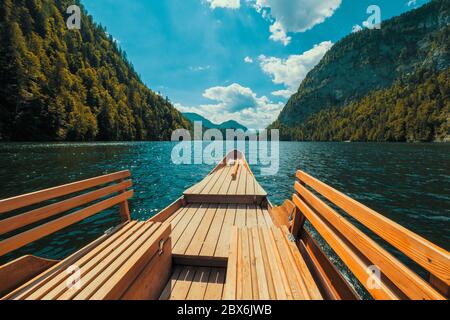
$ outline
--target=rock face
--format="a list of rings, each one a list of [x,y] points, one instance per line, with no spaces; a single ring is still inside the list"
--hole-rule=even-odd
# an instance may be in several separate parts
[[[335,44],[316,67],[312,70],[301,84],[297,93],[292,96],[281,113],[278,120],[271,126],[281,128],[285,127],[291,128],[300,126],[305,123],[310,116],[328,108],[341,108],[361,99],[370,93],[389,88],[398,80],[414,74],[419,71],[430,70],[437,72],[446,70],[450,66],[449,45],[450,0],[435,0],[418,9],[411,11],[382,23],[381,30],[365,30],[351,34]]]

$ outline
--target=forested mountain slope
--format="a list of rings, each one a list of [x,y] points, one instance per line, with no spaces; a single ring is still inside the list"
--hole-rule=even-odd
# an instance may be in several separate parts
[[[449,139],[448,69],[450,65],[450,0],[434,0],[418,9],[411,11],[382,23],[381,30],[364,30],[350,35],[335,44],[316,67],[312,70],[301,84],[297,93],[291,97],[278,119],[270,128],[281,128],[283,138],[289,140],[326,140],[389,141],[441,141]]]
[[[83,8],[82,11],[81,30],[69,30],[66,25],[66,21],[69,16],[66,11],[69,6],[75,4],[80,5],[78,0],[1,0],[0,5],[0,140],[51,140],[64,141],[115,140],[160,140],[169,139],[173,129],[184,127],[189,128],[190,124],[172,105],[169,101],[150,90],[142,82],[124,53],[104,28],[96,24]]]

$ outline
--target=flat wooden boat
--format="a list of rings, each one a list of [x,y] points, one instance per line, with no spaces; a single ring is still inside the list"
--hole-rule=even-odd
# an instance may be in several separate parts
[[[119,299],[228,300],[279,300],[361,299],[361,292],[376,299],[447,299],[449,295],[450,273],[450,253],[433,244],[302,171],[298,171],[292,199],[277,207],[272,206],[265,191],[256,180],[242,152],[234,151],[225,157],[205,179],[190,188],[174,203],[147,221],[132,221],[127,202],[133,195],[130,171],[124,171],[40,191],[0,201],[0,257],[112,207],[117,207],[123,221],[93,242],[61,261],[54,261],[28,255],[0,266],[0,296],[4,299],[115,300]],[[363,232],[369,230],[429,274],[427,280],[421,277]],[[352,276],[362,289],[358,290],[348,281]],[[346,266],[348,273],[344,276],[337,262]]]

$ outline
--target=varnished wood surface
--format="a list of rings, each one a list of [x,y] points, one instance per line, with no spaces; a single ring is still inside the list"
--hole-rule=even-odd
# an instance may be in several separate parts
[[[204,196],[216,196],[218,195],[223,197],[244,196],[253,196],[264,197],[268,195],[256,180],[253,174],[246,165],[242,164],[237,167],[233,164],[228,165],[223,165],[219,167],[200,182],[184,192],[185,196],[193,198],[193,196]]]
[[[229,245],[231,237],[231,231],[233,226],[246,227],[244,226],[272,225],[272,221],[267,210],[255,205],[217,204],[190,204],[185,207],[181,208],[165,222],[172,224],[172,244],[174,257],[179,256],[183,256],[195,258],[201,257],[220,258],[224,259],[228,258]]]
[[[295,244],[287,239],[287,233],[276,227],[258,226],[256,227],[240,228],[234,227],[228,264],[226,284],[224,291],[224,299],[229,300],[318,300],[323,299],[304,260]]]
[[[31,280],[4,298],[15,300],[58,300],[119,299],[142,273],[153,259],[158,259],[159,242],[162,238],[167,240],[170,234],[170,226],[162,227],[161,223],[131,221],[123,226],[94,246],[89,244],[89,249],[74,255],[58,263],[54,268]],[[79,270],[81,275],[79,288],[69,285],[73,275],[67,271],[70,266],[76,266]],[[170,254],[170,240],[165,251]]]
[[[223,295],[223,289],[225,282],[226,269],[222,268],[197,267],[191,266],[175,266],[172,274],[159,299],[162,300],[221,300]]]

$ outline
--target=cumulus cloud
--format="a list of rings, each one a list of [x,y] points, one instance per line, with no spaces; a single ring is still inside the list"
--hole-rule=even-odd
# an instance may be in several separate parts
[[[287,35],[289,32],[294,33],[304,32],[311,29],[316,25],[321,23],[333,15],[336,10],[340,7],[342,0],[282,0],[255,0],[254,6],[258,12],[272,21],[270,29],[272,34],[270,39],[281,42],[285,45],[289,44],[291,39]]]
[[[207,1],[210,5],[211,9],[222,8],[235,9],[239,9],[240,7],[240,0],[207,0]]]
[[[248,56],[244,58],[244,62],[247,63],[251,64],[252,63],[254,62],[252,58]]]
[[[262,54],[259,58],[260,66],[263,72],[272,78],[273,83],[277,84],[281,84],[285,86],[287,90],[281,90],[271,93],[276,96],[288,97],[294,93],[309,71],[313,69],[318,64],[325,54],[334,44],[330,41],[325,41],[316,45],[311,49],[300,55],[290,55],[287,59],[283,59],[276,57],[267,57]]]
[[[204,91],[203,96],[215,103],[205,104],[193,107],[185,106],[181,104],[175,104],[175,107],[182,112],[192,112],[197,113],[216,123],[221,123],[225,121],[233,119],[245,125],[251,129],[263,129],[273,122],[277,117],[284,105],[283,103],[275,103],[271,101],[265,96],[258,97],[250,88],[244,87],[239,84],[235,83],[227,87],[219,86],[210,88]]]
[[[269,38],[274,41],[277,42],[277,41],[281,42],[284,46],[286,46],[291,43],[292,38],[288,36],[282,24],[277,21],[275,21],[270,27],[271,36]]]

